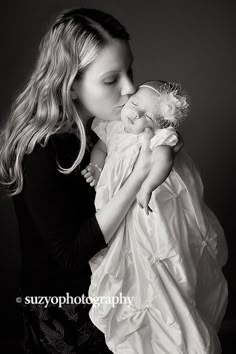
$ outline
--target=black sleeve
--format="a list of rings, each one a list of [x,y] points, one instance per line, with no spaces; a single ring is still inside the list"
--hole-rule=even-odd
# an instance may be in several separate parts
[[[87,214],[82,210],[87,207],[83,202],[87,199],[80,200],[80,189],[82,194],[84,186],[79,184],[79,176],[75,176],[65,175],[58,171],[55,155],[49,144],[49,147],[37,147],[31,154],[26,156],[24,163],[24,199],[32,219],[45,246],[56,262],[66,270],[78,270],[94,256],[98,251],[107,246],[93,210],[91,215]],[[92,206],[94,201],[89,201]],[[78,190],[74,191],[76,185]],[[76,199],[73,194],[76,193]]]

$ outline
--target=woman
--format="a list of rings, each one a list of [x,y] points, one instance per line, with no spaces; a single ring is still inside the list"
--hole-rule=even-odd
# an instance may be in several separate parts
[[[151,167],[151,153],[148,146],[151,135],[151,131],[146,131],[146,136],[133,172],[118,194],[96,213],[94,207],[94,194],[79,172],[89,161],[89,122],[91,117],[103,118],[110,116],[119,119],[122,106],[126,103],[130,95],[135,92],[132,75],[132,54],[128,42],[129,36],[124,27],[113,17],[100,11],[89,9],[75,9],[61,14],[52,26],[41,43],[38,61],[33,73],[24,90],[17,99],[9,121],[1,135],[0,162],[0,173],[2,182],[8,186],[10,194],[14,196],[14,203],[19,225],[22,248],[22,290],[23,300],[27,295],[23,311],[25,330],[24,352],[29,353],[62,353],[87,352],[106,353],[103,336],[89,321],[88,313],[90,306],[86,304],[66,304],[61,307],[52,303],[35,305],[35,299],[28,296],[55,296],[81,296],[87,294],[90,281],[90,270],[88,262],[99,250],[106,247],[113,234],[125,216]],[[174,150],[179,151],[181,143]]]

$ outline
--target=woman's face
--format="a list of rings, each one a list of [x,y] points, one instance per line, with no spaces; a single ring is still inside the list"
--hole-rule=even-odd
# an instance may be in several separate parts
[[[135,88],[133,84],[132,67],[133,58],[128,41],[115,39],[112,39],[99,53],[96,59],[92,62],[79,80],[75,81],[72,87],[73,93],[78,99],[79,105],[84,119],[87,119],[93,116],[103,120],[119,120],[121,109],[128,100],[130,96],[135,92]]]

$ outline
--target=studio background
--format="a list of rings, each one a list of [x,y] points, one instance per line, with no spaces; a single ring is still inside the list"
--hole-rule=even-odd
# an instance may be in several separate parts
[[[235,219],[234,210],[235,172],[235,118],[233,114],[234,103],[233,50],[233,1],[192,1],[176,0],[164,1],[92,0],[83,1],[61,0],[22,1],[13,0],[1,4],[1,28],[0,32],[1,46],[1,86],[0,124],[4,122],[9,112],[12,101],[23,86],[30,74],[36,59],[39,43],[54,16],[61,10],[73,7],[92,7],[112,13],[116,17],[126,26],[131,36],[131,45],[135,59],[134,64],[135,82],[138,84],[147,79],[158,79],[180,82],[191,97],[192,109],[189,118],[180,129],[185,141],[185,147],[200,169],[205,187],[205,199],[208,205],[216,214],[225,230],[229,248],[229,261],[224,271],[229,283],[229,305],[224,324],[236,333],[234,326],[236,319],[236,280],[234,274],[236,260]],[[21,258],[17,225],[11,201],[1,193],[0,198],[0,282],[1,286],[0,309],[0,321],[5,329],[0,335],[4,337],[18,335],[20,324],[18,318],[16,300]]]

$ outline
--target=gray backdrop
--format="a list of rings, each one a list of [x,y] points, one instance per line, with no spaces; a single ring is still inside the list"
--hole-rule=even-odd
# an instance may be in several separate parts
[[[236,294],[236,281],[233,277],[233,269],[236,262],[236,249],[234,219],[234,200],[235,180],[233,174],[234,167],[235,118],[233,114],[233,96],[234,92],[233,81],[233,4],[228,1],[187,1],[181,0],[157,1],[97,0],[77,1],[67,0],[21,1],[13,0],[1,5],[1,78],[1,98],[0,115],[1,123],[7,116],[11,102],[26,80],[36,59],[39,42],[52,18],[62,9],[81,6],[102,9],[115,15],[127,28],[131,35],[131,44],[135,59],[134,65],[135,79],[137,84],[144,80],[156,78],[182,83],[192,98],[192,110],[188,119],[181,129],[186,148],[200,168],[205,186],[205,197],[208,204],[217,215],[225,230],[229,246],[229,261],[225,271],[229,281],[230,299],[226,320],[236,320],[236,309],[234,298]],[[5,321],[5,328],[17,326],[17,309],[15,301],[20,265],[20,250],[16,222],[11,201],[1,195],[0,200],[0,240],[1,298],[0,309],[5,317],[0,316],[0,321]]]

